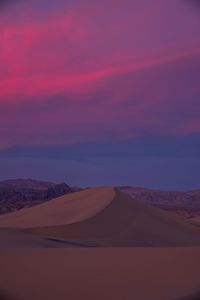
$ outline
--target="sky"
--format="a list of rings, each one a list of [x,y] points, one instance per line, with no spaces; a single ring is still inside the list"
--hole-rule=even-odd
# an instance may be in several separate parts
[[[87,186],[100,185],[137,185],[165,189],[187,189],[200,188],[200,67],[200,7],[190,0],[74,0],[2,0],[0,6],[0,179],[19,177],[31,177],[56,181],[66,181],[73,185]]]

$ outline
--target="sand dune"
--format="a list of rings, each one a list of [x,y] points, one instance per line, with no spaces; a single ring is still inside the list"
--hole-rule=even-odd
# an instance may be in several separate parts
[[[83,221],[72,224],[31,229],[30,232],[44,236],[51,236],[68,240],[69,241],[80,241],[86,245],[101,246],[189,246],[200,245],[200,229],[188,223],[182,218],[145,204],[140,203],[129,196],[115,190],[116,195],[112,201],[100,212],[94,216]]]
[[[36,206],[29,208],[23,209],[19,211],[11,213],[6,215],[0,216],[0,227],[5,227],[24,228],[33,227],[50,226],[68,224],[79,222],[92,217],[97,214],[107,206],[114,198],[116,194],[115,190],[112,188],[96,188],[74,193],[65,195]]]
[[[80,241],[86,245],[90,244],[96,246],[189,246],[200,245],[200,229],[188,223],[182,218],[145,204],[140,203],[129,196],[115,190],[116,195],[112,201],[100,212],[94,216],[83,221],[72,224],[39,228],[34,228],[29,232],[45,236],[52,236],[72,241]]]
[[[61,239],[62,243],[66,242],[66,247],[70,244],[88,246],[195,246],[200,245],[200,228],[196,227],[179,217],[149,205],[138,202],[129,196],[113,188],[98,188],[84,191],[58,198],[38,206],[0,217],[0,227],[19,227],[24,228],[24,232],[37,235],[53,241]]]
[[[77,246],[75,247],[82,246],[78,244],[62,242],[62,240],[58,239],[59,240],[55,239],[46,238],[30,234],[28,234],[22,230],[16,229],[0,229],[0,249],[30,249],[35,248],[33,249],[40,248],[63,248],[75,246]]]
[[[113,188],[98,188],[72,194],[53,200],[38,206],[6,215],[0,217],[0,299],[21,300],[65,299],[76,300],[86,299],[107,300],[131,300],[135,299],[140,300],[197,300],[200,284],[200,247],[179,247],[183,246],[195,246],[200,245],[200,227],[192,225],[180,217],[166,212],[152,206],[140,203],[129,196]],[[121,248],[125,245],[129,248]]]

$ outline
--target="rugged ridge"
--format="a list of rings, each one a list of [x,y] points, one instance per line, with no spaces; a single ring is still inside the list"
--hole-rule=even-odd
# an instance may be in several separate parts
[[[150,189],[140,187],[122,186],[118,188],[123,192],[128,194],[135,199],[144,203],[147,203],[168,211],[172,211],[184,216],[184,217],[191,218],[198,216],[200,216],[200,190],[195,190],[183,192],[175,191],[165,191]]]
[[[15,180],[8,180],[0,182],[0,214],[8,213],[11,212],[16,211],[25,207],[30,207],[47,201],[60,196],[70,193],[75,190],[69,186],[65,183],[56,184],[51,182],[33,180],[31,179],[17,179]]]

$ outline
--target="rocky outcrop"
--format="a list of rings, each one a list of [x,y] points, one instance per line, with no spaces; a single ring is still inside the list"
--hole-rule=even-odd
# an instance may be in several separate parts
[[[65,183],[55,184],[55,183],[39,181],[28,179],[27,180],[21,179],[16,180],[9,180],[0,182],[0,214],[2,214],[15,211],[25,207],[30,207],[52,199],[75,191],[74,189],[70,187]]]

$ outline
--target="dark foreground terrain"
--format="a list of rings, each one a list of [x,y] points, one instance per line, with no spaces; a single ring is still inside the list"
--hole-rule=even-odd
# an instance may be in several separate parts
[[[89,189],[75,193],[68,194],[30,208],[22,209],[18,211],[0,216],[0,300],[42,300],[46,299],[71,300],[159,300],[199,300],[200,284],[200,227],[193,224],[183,217],[139,201],[113,187]]]
[[[42,300],[46,299],[53,300],[57,299],[62,300],[70,299],[71,300],[124,300],[122,299],[131,300],[135,299],[140,300],[199,300],[200,282],[200,248],[143,248],[96,248],[90,249],[86,248],[72,249],[48,249],[44,248],[32,249],[24,249],[0,251],[0,288],[1,292],[5,297],[0,298],[6,300]]]

